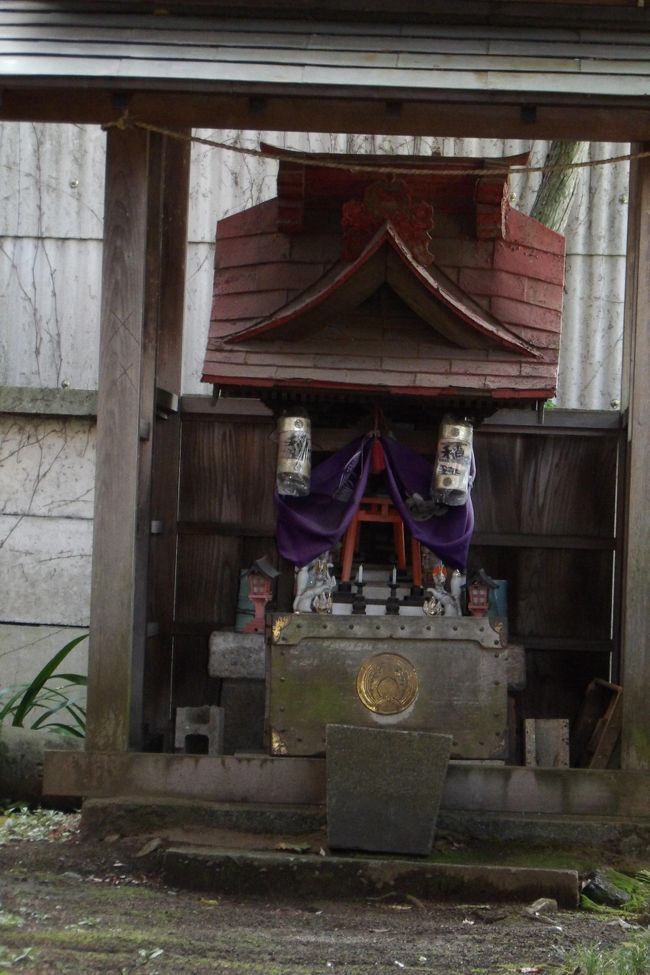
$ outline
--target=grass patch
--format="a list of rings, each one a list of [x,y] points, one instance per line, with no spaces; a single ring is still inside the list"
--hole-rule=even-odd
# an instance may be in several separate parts
[[[650,971],[650,934],[644,934],[639,938],[610,949],[602,949],[596,945],[582,950],[576,955],[573,975],[648,975]]]
[[[480,865],[494,865],[514,867],[561,869],[571,869],[586,873],[599,867],[598,855],[592,851],[567,850],[560,847],[554,848],[543,847],[530,844],[504,843],[474,841],[458,848],[448,847],[443,843],[435,846],[431,855],[427,858],[430,863],[438,863]],[[377,857],[384,858],[384,854]]]

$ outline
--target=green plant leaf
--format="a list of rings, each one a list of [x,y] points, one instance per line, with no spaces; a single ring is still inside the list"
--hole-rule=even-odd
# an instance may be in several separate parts
[[[81,731],[73,726],[59,722],[54,722],[42,726],[42,730],[47,729],[51,729],[59,732],[60,733],[80,738],[84,738],[85,736]]]
[[[15,711],[12,724],[21,728],[26,717],[48,679],[53,675],[57,668],[75,647],[83,640],[87,638],[87,634],[83,634],[68,642],[42,669],[27,688]]]
[[[14,690],[14,692],[7,702],[2,707],[0,710],[0,723],[10,714],[12,714],[18,702],[26,691],[27,685],[22,685]]]
[[[76,723],[85,733],[86,725],[86,717],[85,710],[78,705],[71,702],[68,705],[66,709]]]
[[[84,675],[63,673],[54,675],[57,679],[67,680],[69,683],[82,686],[87,686],[87,677]]]

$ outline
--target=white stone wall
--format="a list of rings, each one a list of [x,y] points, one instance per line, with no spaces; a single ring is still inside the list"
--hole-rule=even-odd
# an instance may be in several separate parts
[[[0,633],[0,687],[27,681],[36,674],[49,656],[88,626],[92,546],[95,452],[95,422],[88,418],[46,417],[0,414]],[[77,667],[84,669],[85,647],[76,651]]]
[[[29,683],[52,658],[61,649],[70,641],[88,631],[84,628],[14,625],[0,623],[0,687],[14,687]],[[66,658],[63,670],[68,673],[87,674],[87,641],[84,640],[74,648]],[[83,691],[80,691],[77,700],[83,698]]]

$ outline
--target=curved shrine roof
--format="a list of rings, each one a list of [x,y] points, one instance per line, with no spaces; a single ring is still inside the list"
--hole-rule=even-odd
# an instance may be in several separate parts
[[[290,153],[282,153],[276,198],[218,222],[213,313],[202,379],[220,386],[255,389],[282,388],[383,392],[399,396],[467,396],[535,401],[555,393],[564,274],[564,238],[509,206],[506,174],[488,172],[484,160],[430,160],[387,157],[310,157],[309,165]],[[371,169],[388,164],[397,171],[389,176]]]

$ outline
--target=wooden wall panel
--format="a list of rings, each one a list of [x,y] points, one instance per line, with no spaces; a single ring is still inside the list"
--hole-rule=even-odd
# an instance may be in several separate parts
[[[537,651],[526,652],[526,688],[522,696],[521,707],[521,717],[552,718],[562,718],[575,719],[588,684],[595,678],[609,679],[609,655],[605,653]]]
[[[552,639],[558,647],[563,638],[568,648],[575,641],[610,641],[613,564],[611,553],[585,550],[547,549],[524,548],[520,549],[476,546],[470,550],[470,572],[483,567],[491,577],[508,581],[510,635],[517,641]]]
[[[521,428],[476,431],[478,475],[474,491],[477,536],[470,550],[470,571],[482,567],[492,576],[509,580],[510,638],[527,646],[529,684],[522,698],[522,714],[541,717],[570,716],[575,712],[588,681],[609,674],[614,540],[615,487],[618,441],[612,430],[578,432],[535,428],[532,433]],[[270,437],[273,427],[267,418],[235,420],[196,414],[183,418],[183,436],[176,632],[184,650],[174,656],[174,704],[218,702],[207,674],[207,641],[211,628],[234,626],[240,569],[264,555],[284,571],[278,585],[278,606],[282,611],[292,604],[293,568],[279,559],[274,539],[273,485],[276,447]],[[338,431],[344,443],[354,434]]]
[[[516,553],[515,568],[517,583],[517,599],[511,611],[511,629],[523,637],[538,636],[589,640],[610,639],[612,561],[611,553],[583,551],[524,549]]]
[[[208,622],[216,627],[230,627],[234,626],[240,570],[242,563],[242,542],[240,538],[234,537],[192,535],[179,537],[176,624]]]
[[[614,531],[617,442],[615,437],[554,436],[490,433],[479,431],[476,437],[477,476],[473,495],[477,531],[527,533],[594,537],[612,535]]]
[[[183,426],[180,520],[185,521],[225,523],[232,525],[243,524],[273,531],[274,519],[273,494],[276,446],[271,437],[273,426],[267,423],[219,422],[210,419],[186,421]]]
[[[476,531],[515,533],[521,531],[522,513],[521,478],[522,470],[523,437],[516,434],[510,437],[484,433],[478,430],[474,440],[474,444],[477,472],[472,496],[476,521]]]
[[[209,656],[208,635],[201,636],[176,636],[175,643],[172,676],[172,681],[174,692],[174,707],[195,707],[207,704],[218,704],[221,682],[208,676],[208,660]]]

